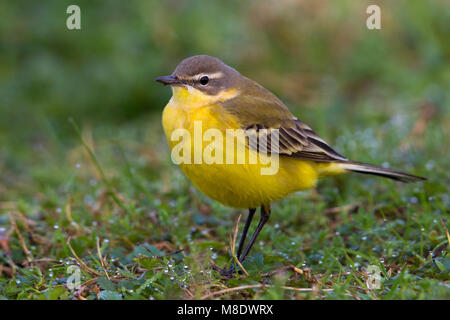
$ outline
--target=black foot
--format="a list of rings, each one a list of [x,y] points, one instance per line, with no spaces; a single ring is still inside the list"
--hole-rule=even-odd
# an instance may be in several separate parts
[[[212,265],[214,266],[211,266],[212,269],[217,272],[221,275],[223,280],[228,280],[232,278],[236,275],[236,271],[234,265],[233,265],[229,268],[220,268],[216,266]],[[237,272],[239,274],[243,274],[243,273],[239,268]]]

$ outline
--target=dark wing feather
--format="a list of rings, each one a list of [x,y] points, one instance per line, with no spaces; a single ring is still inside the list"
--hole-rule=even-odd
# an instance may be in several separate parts
[[[268,150],[270,152],[275,152],[285,156],[302,159],[320,162],[337,162],[348,160],[333,149],[308,126],[297,119],[293,119],[291,122],[277,128],[268,128],[258,124],[251,125],[245,128],[248,138],[250,148],[260,151]],[[278,146],[276,146],[276,131],[278,131]]]

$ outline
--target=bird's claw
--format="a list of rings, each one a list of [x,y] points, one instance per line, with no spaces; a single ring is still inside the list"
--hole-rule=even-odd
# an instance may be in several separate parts
[[[221,279],[226,280],[228,280],[232,278],[236,275],[236,270],[233,264],[230,268],[220,268],[216,266],[212,265],[214,266],[211,266],[212,269],[217,272],[224,278]],[[237,271],[238,274],[243,274],[243,273],[239,268]]]

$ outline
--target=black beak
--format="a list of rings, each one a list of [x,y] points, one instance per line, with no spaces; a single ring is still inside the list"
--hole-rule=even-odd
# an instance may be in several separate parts
[[[162,76],[155,79],[156,81],[161,83],[165,85],[181,85],[182,83],[182,81],[178,80],[175,76],[169,75],[171,76]]]

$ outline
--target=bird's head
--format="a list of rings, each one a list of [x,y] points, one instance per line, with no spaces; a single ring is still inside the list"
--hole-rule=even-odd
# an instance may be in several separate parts
[[[156,78],[155,80],[159,82],[172,87],[175,100],[176,98],[183,99],[184,103],[191,103],[203,104],[214,103],[218,101],[224,101],[232,97],[237,95],[246,78],[241,75],[238,71],[228,66],[219,59],[205,55],[199,55],[187,58],[182,61],[171,75]]]

